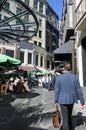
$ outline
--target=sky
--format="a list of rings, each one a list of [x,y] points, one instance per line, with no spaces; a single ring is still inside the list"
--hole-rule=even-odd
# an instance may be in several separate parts
[[[59,17],[59,18],[61,21],[62,13],[63,0],[47,0],[47,1],[49,4],[54,10]]]

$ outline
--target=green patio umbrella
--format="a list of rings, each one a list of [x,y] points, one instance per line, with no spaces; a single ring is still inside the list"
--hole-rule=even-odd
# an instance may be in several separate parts
[[[42,72],[37,72],[36,74],[37,76],[41,76],[42,74]]]
[[[41,72],[43,74],[41,75],[51,74],[51,72],[46,70]]]
[[[4,54],[1,54],[0,52],[0,66],[14,66],[22,64],[21,63],[21,61],[17,59],[11,57]]]

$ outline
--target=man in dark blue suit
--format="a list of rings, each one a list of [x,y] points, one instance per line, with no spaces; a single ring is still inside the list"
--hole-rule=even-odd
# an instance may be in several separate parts
[[[82,108],[86,107],[85,106],[85,103],[83,95],[81,89],[79,81],[78,76],[75,75],[71,73],[71,66],[69,63],[65,64],[64,69],[63,75],[62,73],[61,75],[56,77],[55,86],[54,95],[55,93],[55,104],[57,107],[59,103],[60,105],[62,116],[63,121],[62,124],[62,130],[73,130],[72,119],[72,112],[74,104],[75,103],[76,103],[78,99],[80,100]]]

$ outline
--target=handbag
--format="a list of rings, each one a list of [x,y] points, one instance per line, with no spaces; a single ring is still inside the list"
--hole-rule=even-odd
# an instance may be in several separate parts
[[[59,128],[61,123],[61,114],[59,110],[58,109],[54,111],[52,116],[53,122],[54,129],[55,128]]]

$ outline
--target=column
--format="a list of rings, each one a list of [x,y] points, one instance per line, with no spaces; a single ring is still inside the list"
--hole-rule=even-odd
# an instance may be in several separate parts
[[[28,63],[28,51],[29,50],[25,49],[24,58],[24,65],[27,65]]]
[[[6,54],[6,48],[4,47],[2,47],[1,52],[2,54]]]
[[[19,45],[15,44],[14,56],[14,58],[18,59],[18,46]]]
[[[32,65],[35,66],[35,60],[36,54],[35,49],[33,49],[32,56]]]

